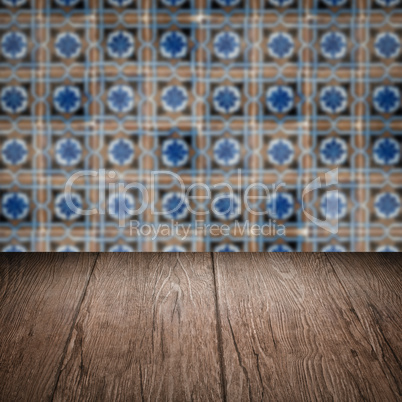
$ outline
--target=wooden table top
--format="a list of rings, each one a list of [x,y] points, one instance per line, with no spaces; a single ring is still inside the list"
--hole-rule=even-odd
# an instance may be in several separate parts
[[[0,271],[0,401],[93,400],[172,400],[176,401],[205,400],[243,401],[250,400],[299,401],[306,400],[402,400],[401,354],[401,318],[402,264],[400,256],[391,254],[365,254],[209,253],[43,254],[1,255]]]

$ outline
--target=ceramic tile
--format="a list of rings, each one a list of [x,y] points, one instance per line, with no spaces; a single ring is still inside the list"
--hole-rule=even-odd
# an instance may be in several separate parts
[[[402,248],[401,192],[402,178],[400,154],[402,126],[401,102],[402,80],[402,4],[398,0],[0,0],[0,248],[5,251],[392,251]]]

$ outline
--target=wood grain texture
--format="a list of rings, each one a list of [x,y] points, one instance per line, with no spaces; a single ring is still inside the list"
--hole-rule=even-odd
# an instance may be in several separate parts
[[[401,321],[402,305],[402,257],[398,254],[390,253],[386,255],[378,253],[368,253],[362,259],[359,255],[352,253],[342,256],[328,253],[329,259],[343,286],[353,308],[364,330],[364,336],[371,344],[374,356],[379,360],[390,387],[398,398],[402,401],[402,325]]]
[[[51,254],[32,253],[28,254],[7,254],[2,256],[0,262],[0,401],[32,401],[49,400],[52,396],[67,342],[96,258],[95,254]]]
[[[63,365],[61,374],[54,396],[54,400],[172,400],[181,401],[222,399],[222,389],[217,337],[214,282],[211,254],[137,254],[123,253],[118,256],[101,253],[83,301]]]
[[[0,401],[87,400],[163,400],[180,401],[203,400],[243,401],[252,400],[297,401],[324,400],[355,400],[392,401],[401,400],[401,320],[402,264],[398,255],[362,254],[250,254],[190,254],[123,253],[119,254],[57,254],[3,255],[0,260]]]
[[[400,400],[397,387],[392,383],[392,374],[401,377],[396,365],[392,365],[388,373],[384,368],[385,358],[381,359],[375,351],[368,327],[363,322],[369,303],[367,299],[360,303],[353,303],[326,256],[322,254],[214,254],[219,314],[222,336],[224,364],[223,368],[227,400],[274,400],[279,401],[320,400]],[[372,274],[371,285],[382,298],[371,301],[379,313],[389,297],[396,302],[395,292],[399,289],[396,285],[389,286],[386,269],[378,279]],[[395,338],[400,337],[400,331],[396,325],[392,330]],[[392,271],[393,279],[401,274],[393,266]],[[348,282],[354,281],[352,268]],[[361,264],[365,265],[364,255],[360,255]],[[383,348],[386,341],[378,338]],[[356,290],[355,297],[363,297]]]

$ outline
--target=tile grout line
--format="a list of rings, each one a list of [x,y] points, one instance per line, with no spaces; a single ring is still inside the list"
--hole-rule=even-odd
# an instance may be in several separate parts
[[[222,332],[222,328],[220,314],[218,293],[217,284],[217,277],[215,263],[214,253],[211,252],[212,267],[214,280],[215,300],[216,326],[217,337],[218,345],[218,350],[220,369],[221,385],[221,389],[223,400],[225,402],[227,401],[227,397],[226,390],[227,392],[226,381],[226,375],[224,362],[223,343]]]
[[[72,323],[68,337],[61,357],[59,366],[57,370],[56,378],[55,383],[51,397],[51,401],[55,400],[54,399],[54,395],[56,391],[61,373],[64,360],[66,356],[69,344],[71,340],[72,335],[80,310],[81,312],[81,307],[86,295],[88,286],[95,268],[100,253],[98,252],[96,255],[94,262],[92,266],[88,277],[83,291],[80,299],[77,306],[76,311],[73,318]]]

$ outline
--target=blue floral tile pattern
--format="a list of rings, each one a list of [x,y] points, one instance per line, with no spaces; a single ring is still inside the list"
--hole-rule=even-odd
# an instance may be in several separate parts
[[[197,251],[232,252],[246,251],[275,252],[307,251],[328,252],[361,251],[393,252],[402,250],[402,138],[402,0],[127,0],[47,0],[43,2],[23,0],[0,0],[0,252],[44,251],[108,251],[113,252],[158,251],[174,252]]]
[[[215,215],[218,219],[225,220],[232,220],[237,217],[241,214],[241,209],[240,200],[237,195],[231,194],[227,194],[223,193],[214,198],[212,205],[212,209]]]
[[[215,37],[213,45],[214,45],[215,53],[219,58],[224,59],[234,59],[239,55],[240,51],[240,38],[236,33],[232,32],[222,32]]]
[[[323,217],[327,219],[343,218],[347,213],[347,199],[344,193],[335,193],[329,192],[321,198],[321,212]]]
[[[339,59],[343,58],[346,54],[347,50],[347,40],[346,36],[342,33],[338,32],[329,32],[323,36],[320,43],[323,56],[328,59]]]
[[[392,138],[379,138],[375,143],[373,149],[373,157],[375,162],[379,165],[396,165],[400,160],[400,143],[396,140]]]
[[[165,140],[162,146],[162,159],[165,166],[172,167],[179,167],[184,166],[187,162],[189,158],[189,148],[187,143],[181,139],[174,138]]]
[[[26,161],[28,153],[27,145],[24,141],[17,139],[10,139],[3,142],[2,152],[2,156],[4,164],[12,165],[16,165],[24,163]]]
[[[7,193],[3,196],[2,201],[2,208],[3,214],[7,219],[14,220],[22,220],[28,215],[29,211],[29,202],[28,197],[23,193],[16,192],[12,193]]]
[[[218,164],[222,166],[233,166],[239,163],[240,157],[240,146],[239,142],[235,139],[229,138],[222,138],[217,141],[214,146],[214,153],[215,159]]]
[[[82,200],[79,194],[74,193],[70,194],[70,197],[63,193],[59,193],[55,198],[54,203],[54,208],[55,214],[58,219],[63,220],[69,221],[78,219],[80,216],[77,210],[82,208]]]
[[[19,7],[26,3],[28,1],[26,0],[2,0],[2,3],[7,6],[12,7]]]
[[[68,33],[62,33],[57,36],[55,43],[55,51],[57,55],[61,58],[65,58],[69,59],[72,58],[76,58],[80,53],[82,47],[79,36],[75,34],[67,32]]]
[[[170,192],[163,196],[162,201],[162,206],[163,216],[169,219],[180,220],[185,218],[188,214],[188,201],[186,197],[180,193]]]
[[[7,86],[2,89],[1,94],[1,102],[2,110],[7,113],[12,114],[18,114],[26,110],[28,102],[28,96],[26,91],[23,87],[17,86]]]
[[[178,58],[183,58],[187,53],[188,46],[187,45],[188,40],[186,36],[181,32],[173,31],[169,31],[164,33],[161,37],[160,43],[160,48],[161,52],[164,57],[173,59]]]
[[[291,247],[286,244],[282,244],[284,243],[280,244],[275,244],[269,247],[266,251],[271,252],[290,252],[294,251]]]
[[[293,53],[294,46],[294,42],[292,36],[286,33],[278,32],[271,35],[268,41],[268,50],[271,57],[276,58],[286,58],[290,57]]]
[[[214,94],[214,106],[216,110],[220,113],[225,114],[231,114],[239,110],[241,103],[241,95],[239,90],[234,86],[220,86],[215,89]]]
[[[117,31],[109,34],[107,44],[107,50],[110,57],[115,58],[128,58],[133,55],[135,49],[134,38],[129,32],[121,31]]]
[[[376,38],[374,46],[375,46],[375,50],[378,56],[382,58],[392,58],[397,57],[400,51],[400,40],[397,35],[389,32],[380,33]]]
[[[329,114],[338,114],[344,111],[347,107],[347,94],[345,89],[339,86],[326,86],[321,90],[320,97],[321,102],[320,103],[321,107],[323,111]]]
[[[2,52],[4,57],[10,59],[20,59],[24,57],[27,52],[27,39],[26,35],[20,32],[14,32],[14,31],[5,34],[2,38],[1,44]]]
[[[268,147],[268,157],[271,163],[275,165],[283,165],[291,163],[294,157],[294,149],[293,144],[289,140],[283,139],[276,139],[271,141]]]
[[[111,194],[108,201],[109,209],[109,213],[112,218],[116,220],[123,219],[125,220],[132,216],[134,211],[135,205],[135,200],[132,194],[124,193],[126,194]]]
[[[347,143],[343,139],[334,137],[330,137],[321,142],[320,150],[320,154],[322,162],[327,165],[341,165],[345,163],[347,159]]]
[[[63,114],[75,113],[80,108],[81,102],[81,93],[79,88],[72,86],[60,86],[55,89],[53,96],[55,109],[60,113]]]
[[[170,112],[180,112],[184,110],[186,106],[188,101],[188,97],[187,92],[185,88],[181,86],[167,86],[162,92],[162,105],[165,111]]]
[[[132,142],[126,139],[117,139],[112,141],[109,146],[108,151],[109,149],[109,159],[112,163],[123,166],[124,165],[129,165],[132,161],[134,157],[134,146]]]
[[[271,86],[267,92],[267,106],[269,110],[273,113],[286,113],[290,111],[294,105],[294,93],[292,88],[287,86]]]
[[[401,95],[398,87],[394,86],[379,86],[374,90],[373,95],[373,100],[375,109],[380,113],[395,113],[400,107],[400,101]]]
[[[75,165],[80,161],[82,154],[82,148],[81,144],[78,140],[70,138],[65,138],[57,141],[55,148],[56,160],[60,165],[65,166],[71,166]]]
[[[111,110],[116,113],[126,113],[132,110],[134,106],[134,92],[132,88],[128,86],[124,85],[116,85],[109,89],[108,94],[108,105]]]
[[[269,199],[268,204],[268,210],[271,217],[281,220],[287,220],[292,216],[294,208],[294,202],[292,194],[290,193],[281,192],[274,195]]]
[[[385,193],[378,194],[375,200],[375,211],[378,216],[386,219],[395,218],[398,214],[400,207],[400,200],[397,195],[392,193],[387,192]]]

